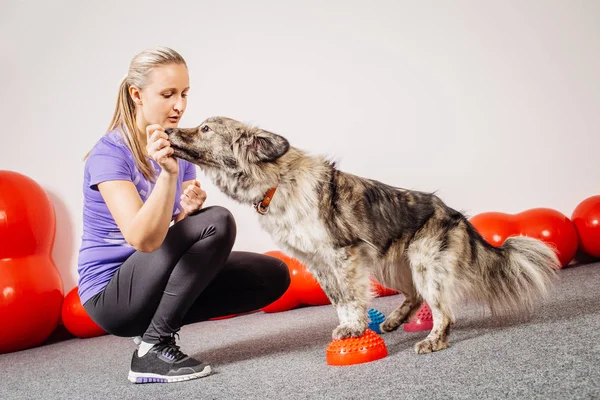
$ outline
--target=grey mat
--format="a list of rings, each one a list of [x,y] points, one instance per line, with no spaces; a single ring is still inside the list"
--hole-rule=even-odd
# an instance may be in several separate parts
[[[257,313],[226,320],[204,322],[185,327],[180,331],[182,350],[212,364],[215,375],[185,383],[133,385],[126,378],[134,345],[131,340],[109,336],[87,339],[73,339],[15,353],[0,355],[0,399],[42,398],[47,399],[135,399],[139,398],[224,399],[318,399],[322,398],[341,399],[402,398],[413,399],[462,398],[479,399],[496,398],[543,399],[600,398],[600,263],[567,268],[562,271],[551,298],[530,318],[492,319],[478,307],[467,305],[457,310],[457,320],[451,335],[451,348],[429,355],[415,355],[413,347],[427,332],[406,333],[402,329],[383,336],[389,351],[388,357],[375,362],[345,367],[330,367],[325,362],[325,349],[337,320],[332,306],[310,307],[274,314]],[[400,304],[400,295],[375,299],[372,306],[387,314]]]

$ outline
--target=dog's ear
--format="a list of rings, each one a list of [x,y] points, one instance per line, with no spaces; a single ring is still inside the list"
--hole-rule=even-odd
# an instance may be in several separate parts
[[[290,146],[288,141],[281,136],[267,131],[262,130],[251,137],[248,147],[248,155],[256,162],[270,162],[276,160],[287,152]]]

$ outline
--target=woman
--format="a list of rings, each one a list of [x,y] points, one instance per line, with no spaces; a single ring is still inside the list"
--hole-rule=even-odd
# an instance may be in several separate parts
[[[202,207],[207,195],[197,181],[195,166],[171,156],[173,152],[164,129],[177,126],[186,108],[189,79],[187,66],[182,56],[170,48],[156,48],[139,53],[131,61],[128,74],[121,84],[115,111],[109,130],[96,144],[87,157],[84,172],[83,233],[78,265],[80,298],[88,314],[98,325],[111,334],[126,337],[141,336],[141,342],[133,354],[128,379],[135,383],[181,381],[205,376],[211,373],[210,366],[185,355],[176,344],[175,335],[183,325],[221,316],[257,310],[278,299],[286,291],[290,281],[288,270],[280,260],[259,254],[231,251],[235,240],[236,226],[232,214],[223,207]]]

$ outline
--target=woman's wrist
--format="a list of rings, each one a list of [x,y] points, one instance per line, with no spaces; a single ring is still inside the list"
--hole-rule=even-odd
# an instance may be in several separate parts
[[[167,169],[162,169],[159,175],[158,179],[166,180],[170,180],[177,179],[178,175],[178,172],[173,173],[166,170]]]

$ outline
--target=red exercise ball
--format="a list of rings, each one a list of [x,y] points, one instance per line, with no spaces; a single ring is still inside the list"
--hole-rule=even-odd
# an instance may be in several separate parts
[[[289,267],[292,263],[292,258],[279,251],[272,251],[264,253],[266,255],[277,258],[284,262],[289,270],[291,282],[288,288],[280,298],[265,307],[261,308],[261,310],[267,313],[273,313],[285,311],[298,307],[300,305],[299,301],[296,297],[296,293],[295,293],[292,279],[294,275]]]
[[[208,320],[212,321],[216,321],[228,319],[233,318],[239,315],[237,314],[229,314],[231,315],[227,315],[218,317],[209,318]]]
[[[279,299],[267,306],[260,309],[265,312],[279,312],[289,310],[297,307],[301,305],[311,305],[313,306],[330,304],[330,301],[317,281],[305,265],[297,259],[288,256],[280,251],[271,251],[264,254],[283,260],[288,268],[290,276],[290,285],[285,293]]]
[[[292,283],[294,286],[294,290],[301,305],[302,304],[316,306],[332,304],[329,299],[316,279],[303,263],[292,257],[290,268]]]
[[[89,316],[81,303],[78,293],[78,288],[77,286],[68,293],[63,302],[61,315],[64,326],[70,333],[80,338],[89,338],[103,335],[107,333],[95,323]]]
[[[372,290],[376,297],[383,297],[393,295],[395,295],[399,293],[398,291],[384,286],[376,280],[375,279],[371,277],[370,280],[371,282],[371,286]]]
[[[51,256],[55,235],[55,215],[53,206],[47,194],[33,179],[13,171],[0,171],[0,250],[0,353],[16,351],[39,345],[48,338],[58,325],[63,297],[63,284],[59,273],[55,266]]]
[[[487,242],[495,246],[500,246],[507,237],[521,235],[539,239],[551,246],[556,253],[562,268],[570,263],[577,252],[578,242],[577,232],[574,225],[568,217],[558,211],[548,208],[535,208],[515,214],[510,214],[495,212],[482,213],[471,218],[470,221]]]
[[[572,220],[575,226],[579,236],[579,242],[581,250],[585,253],[593,257],[600,258],[600,195],[596,195],[585,199],[576,207],[572,215]]]
[[[475,227],[482,237],[489,243],[497,247],[501,246],[509,236],[519,235],[519,230],[518,217],[515,215],[498,212],[487,212],[476,215],[469,220]]]

